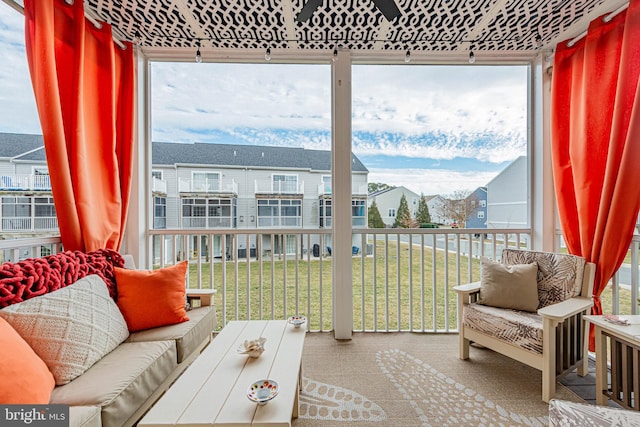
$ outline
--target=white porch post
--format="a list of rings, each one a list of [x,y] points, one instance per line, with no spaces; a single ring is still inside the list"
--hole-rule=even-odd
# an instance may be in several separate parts
[[[351,151],[352,147],[351,134],[351,71],[350,52],[346,50],[339,50],[337,60],[332,63],[332,225],[332,248],[333,298],[333,320],[335,339],[351,339],[353,327],[352,287],[352,267],[351,244],[352,232],[351,209],[351,172]]]
[[[532,63],[530,71],[531,75],[529,92],[530,96],[530,130],[532,167],[530,176],[531,182],[531,225],[533,233],[533,249],[552,252],[558,250],[555,246],[555,197],[552,166],[550,139],[550,101],[551,79],[545,68],[544,54],[540,54]]]
[[[146,236],[146,231],[149,223],[150,207],[146,189],[149,188],[151,156],[150,141],[149,97],[150,89],[148,60],[138,51],[136,57],[137,94],[136,99],[136,123],[135,127],[136,137],[134,141],[131,193],[127,218],[125,236],[122,251],[132,255],[138,268],[146,268],[151,264],[148,263],[149,247]]]

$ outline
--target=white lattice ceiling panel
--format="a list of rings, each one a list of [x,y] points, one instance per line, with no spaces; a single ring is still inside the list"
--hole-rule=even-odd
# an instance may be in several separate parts
[[[604,13],[618,8],[625,0],[394,0],[401,14],[389,22],[376,6],[373,0],[323,0],[307,21],[299,22],[295,19],[308,0],[87,0],[87,5],[98,18],[111,24],[127,39],[133,41],[139,34],[142,47],[195,47],[199,40],[203,46],[226,49],[263,49],[267,47],[289,50],[330,50],[337,46],[357,50],[452,52],[469,50],[493,52],[528,51],[535,53],[537,35],[543,45],[549,46],[581,26],[583,31],[595,13]]]

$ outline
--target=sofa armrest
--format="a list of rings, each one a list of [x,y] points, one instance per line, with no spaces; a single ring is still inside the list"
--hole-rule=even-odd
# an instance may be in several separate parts
[[[480,290],[480,281],[466,284],[453,287],[453,289],[457,294],[459,299],[465,303],[468,301],[470,296],[474,298],[474,300],[478,298],[473,294],[478,294]]]
[[[187,289],[186,292],[187,299],[191,306],[195,308],[201,306],[209,306],[213,305],[213,297],[217,290],[211,289]],[[194,304],[195,301],[199,301],[199,304]]]
[[[559,323],[589,308],[594,304],[591,298],[575,297],[540,309],[539,308],[538,313],[543,319],[549,319],[555,323]]]

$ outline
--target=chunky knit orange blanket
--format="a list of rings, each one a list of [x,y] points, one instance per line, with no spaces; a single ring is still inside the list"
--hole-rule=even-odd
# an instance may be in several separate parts
[[[99,275],[106,283],[112,298],[117,297],[114,268],[124,266],[124,260],[118,252],[113,250],[103,249],[86,253],[79,251],[68,251],[40,258],[27,259],[16,263],[6,262],[0,266],[0,308],[8,306],[67,286],[88,275],[95,274]]]

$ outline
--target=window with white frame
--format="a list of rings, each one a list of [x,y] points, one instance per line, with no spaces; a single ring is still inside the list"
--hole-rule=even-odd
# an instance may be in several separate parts
[[[363,227],[367,225],[366,220],[366,200],[352,200],[352,226],[357,227]]]
[[[319,228],[330,228],[332,224],[332,199],[320,199],[319,204]]]
[[[182,224],[183,228],[236,228],[236,199],[200,198],[182,198]]]
[[[220,191],[220,173],[218,172],[192,171],[192,191]]]
[[[326,175],[322,176],[322,189],[319,194],[328,194],[326,195],[332,194],[332,188],[331,175]]]
[[[163,178],[163,171],[159,170],[153,170],[151,173],[152,178],[159,179],[157,180],[162,180]]]
[[[477,214],[477,218],[482,219],[484,219],[485,215],[484,211],[478,211]]]
[[[272,177],[272,190],[277,193],[297,193],[298,184],[298,179],[297,175],[273,174]]]
[[[235,227],[236,207],[236,199],[208,199],[208,228],[224,228]]]
[[[258,218],[258,227],[300,227],[302,224],[302,201],[297,199],[293,200],[269,199],[258,200],[257,212]]]
[[[154,197],[154,217],[153,221],[154,229],[166,229],[166,197]]]
[[[395,218],[396,214],[396,209],[394,208],[389,208],[388,211],[388,217]]]
[[[366,200],[352,200],[352,226],[357,227],[362,227],[366,225]],[[322,228],[329,228],[332,224],[332,199],[321,199],[319,203],[319,218],[320,222],[319,226]]]
[[[23,231],[54,230],[58,228],[57,220],[55,208],[52,197],[30,197],[2,197],[2,229],[5,231]]]
[[[207,200],[203,198],[182,198],[182,228],[206,228],[206,216],[207,212],[206,205]]]
[[[480,200],[479,202],[479,206],[484,208],[485,206],[486,208],[486,200]]]

